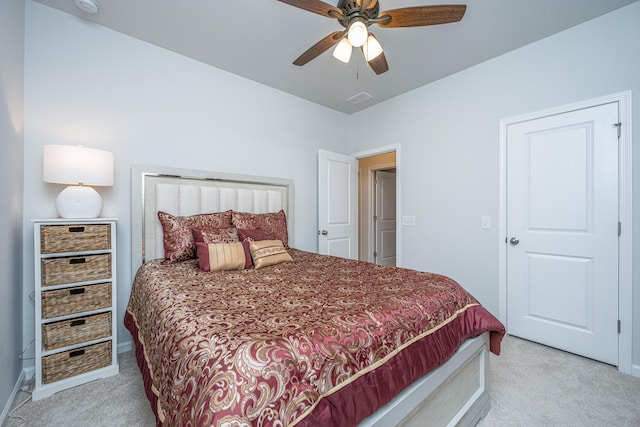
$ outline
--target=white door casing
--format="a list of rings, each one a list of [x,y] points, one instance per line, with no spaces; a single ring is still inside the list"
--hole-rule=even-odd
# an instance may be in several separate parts
[[[617,102],[586,108],[510,124],[506,130],[506,173],[507,273],[507,329],[511,334],[618,366],[618,136],[615,124],[619,122]]]
[[[357,246],[357,160],[353,157],[323,150],[319,150],[318,185],[318,253],[353,259],[358,259]]]
[[[375,192],[375,216],[374,220],[375,236],[375,263],[381,265],[396,266],[396,173],[379,170],[374,172]]]

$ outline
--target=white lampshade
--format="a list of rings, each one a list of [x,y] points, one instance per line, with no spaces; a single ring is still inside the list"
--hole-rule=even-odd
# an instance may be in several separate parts
[[[382,47],[375,37],[371,34],[367,37],[367,42],[363,45],[362,49],[366,60],[369,61],[379,56],[383,51]]]
[[[356,47],[360,47],[365,43],[367,39],[368,31],[366,25],[360,20],[356,20],[350,24],[348,32],[348,39],[352,46]]]
[[[343,38],[336,47],[333,52],[333,56],[337,59],[345,63],[349,62],[352,52],[352,46],[347,38]]]
[[[99,216],[102,206],[102,200],[100,196],[91,186],[112,186],[114,178],[114,162],[113,153],[106,151],[77,146],[63,145],[43,145],[43,181],[50,183],[63,184],[70,184],[58,196],[56,200],[56,207],[61,218],[94,218]]]
[[[112,152],[78,146],[64,145],[43,145],[43,181],[51,183],[96,186],[112,186],[114,177],[114,160]]]

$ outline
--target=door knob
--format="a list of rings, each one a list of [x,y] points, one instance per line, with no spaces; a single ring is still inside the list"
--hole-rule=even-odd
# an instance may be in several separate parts
[[[513,237],[510,239],[510,243],[515,246],[516,245],[519,243],[519,239],[517,237]]]
[[[328,232],[327,230],[322,230],[320,231],[319,229],[318,234],[318,235],[322,235],[325,236],[329,233]]]

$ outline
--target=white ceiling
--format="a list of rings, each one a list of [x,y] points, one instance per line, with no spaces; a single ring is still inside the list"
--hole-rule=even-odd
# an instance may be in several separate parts
[[[343,29],[337,21],[273,0],[96,0],[102,5],[98,15],[90,15],[76,8],[73,0],[34,0],[41,3],[95,22],[101,25],[288,93],[345,113],[352,113],[457,72],[639,0],[460,0],[456,4],[467,4],[466,16],[458,23],[416,28],[381,28],[374,25],[370,28],[383,46],[390,70],[379,76],[369,69],[360,52],[355,51],[349,64],[339,62],[327,51],[303,67],[291,65],[295,58],[329,33]],[[380,0],[380,11],[412,6],[446,4],[435,0]],[[345,99],[364,91],[374,97],[356,106]]]

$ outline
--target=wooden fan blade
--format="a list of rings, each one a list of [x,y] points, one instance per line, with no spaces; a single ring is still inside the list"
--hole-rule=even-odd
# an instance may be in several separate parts
[[[296,59],[293,63],[295,65],[302,66],[314,59],[340,41],[346,33],[344,32],[336,31],[321,40],[306,51]]]
[[[331,18],[341,17],[343,13],[341,9],[319,0],[278,0],[282,2],[298,8]]]
[[[376,74],[378,75],[383,73],[389,70],[389,67],[383,51],[381,54],[369,61],[368,62],[371,67]]]
[[[461,20],[466,10],[466,5],[439,5],[437,6],[422,6],[397,9],[381,12],[379,16],[380,21],[379,26],[384,28],[425,26],[456,22]]]

